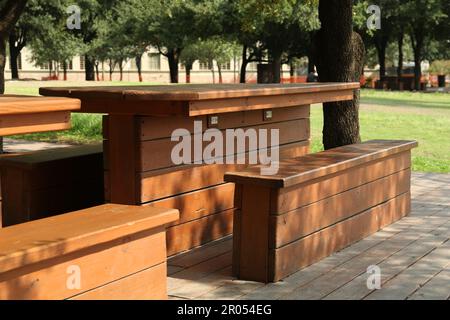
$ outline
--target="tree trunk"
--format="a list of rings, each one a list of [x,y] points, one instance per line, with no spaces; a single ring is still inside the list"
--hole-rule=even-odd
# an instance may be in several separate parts
[[[178,83],[179,81],[179,56],[181,52],[181,49],[176,48],[174,49],[170,49],[168,52],[167,56],[169,64],[170,72],[170,82],[173,83]]]
[[[119,67],[120,81],[123,81],[123,60],[121,60],[123,59],[119,60]]]
[[[363,67],[364,55],[364,45],[360,36],[352,30],[352,0],[319,0],[319,17],[321,24],[321,28],[316,36],[314,50],[314,60],[318,70],[320,82],[359,82]],[[323,145],[327,149],[360,142],[359,109],[359,90],[355,90],[354,100],[328,103],[324,103],[323,108],[324,119],[323,136]]]
[[[52,79],[53,75],[53,61],[50,60],[48,63],[49,63],[49,74],[50,80]]]
[[[99,81],[100,81],[99,72],[99,64],[97,61],[95,64],[95,68],[96,80]]]
[[[63,80],[66,81],[67,81],[67,63],[65,60],[63,63]]]
[[[106,80],[105,79],[104,74],[105,73],[104,70],[105,70],[104,66],[104,62],[102,59],[101,63],[102,67],[102,81]]]
[[[0,37],[0,94],[4,94],[5,88],[5,79],[4,74],[6,59],[6,42],[4,38]]]
[[[11,75],[11,79],[16,80],[20,79],[19,78],[18,63],[18,57],[20,53],[19,47],[18,49],[15,44],[17,39],[16,38],[14,33],[12,32],[9,37],[9,43],[10,61]]]
[[[398,38],[398,57],[397,76],[400,82],[400,80],[402,76],[402,71],[404,58],[403,49],[404,32],[402,31],[401,31]]]
[[[222,70],[220,65],[218,62],[218,68],[219,80],[219,84],[222,84],[223,83],[223,79]]]
[[[185,67],[186,71],[186,83],[191,83],[191,72],[193,65],[194,64],[190,63],[188,65],[187,63]]]
[[[85,55],[85,80],[88,81],[95,81],[94,61],[94,59],[88,55]]]
[[[242,57],[242,61],[240,73],[240,83],[246,83],[246,69],[248,64],[247,53],[247,46],[245,45],[243,46]]]
[[[211,67],[212,79],[214,85],[216,81],[215,78],[215,72],[214,63],[215,62],[211,61],[209,63]]]
[[[414,86],[415,90],[420,91],[421,89],[421,85],[420,87],[421,81],[421,74],[422,76],[421,67],[421,61],[422,61],[420,52],[416,52],[416,50],[414,50]]]
[[[282,65],[281,62],[282,58],[281,53],[276,53],[273,57],[272,65],[273,69],[272,71],[273,73],[273,83],[281,83],[281,69]]]
[[[384,44],[379,45],[381,46],[376,46],[377,50],[378,59],[380,68],[379,71],[379,76],[381,81],[386,75],[386,45]]]
[[[142,74],[142,55],[137,55],[135,59],[138,73],[138,77],[140,83],[141,82],[143,81]]]
[[[308,74],[314,72],[315,70],[314,68],[315,66],[313,54],[310,53],[308,56]]]

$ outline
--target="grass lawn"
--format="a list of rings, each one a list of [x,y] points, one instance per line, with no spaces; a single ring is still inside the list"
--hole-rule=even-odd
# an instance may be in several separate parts
[[[417,171],[450,173],[450,94],[434,93],[390,92],[370,90],[362,90],[360,119],[362,140],[379,139],[414,139],[419,141],[420,146],[413,151],[413,169]],[[56,141],[74,143],[86,143],[101,141],[101,115],[73,114],[72,129],[67,131],[37,134],[15,137],[43,141]],[[15,94],[24,94],[37,95],[39,86],[73,86],[80,85],[80,83],[61,82],[37,82],[7,82],[6,87],[6,93]],[[322,136],[321,132],[323,123],[321,105],[313,105],[312,110],[312,150],[316,152],[322,150],[321,140]],[[105,82],[98,85],[142,85],[142,83]]]

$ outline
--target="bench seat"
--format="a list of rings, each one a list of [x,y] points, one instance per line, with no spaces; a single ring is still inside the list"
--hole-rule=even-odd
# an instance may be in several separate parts
[[[103,159],[102,144],[95,144],[37,151],[19,154],[9,155],[0,158],[1,188],[3,204],[3,227],[34,220],[104,204]]]
[[[0,229],[0,300],[9,299],[167,299],[166,284],[166,252],[165,225],[179,219],[178,210],[172,209],[107,204],[104,205]]]
[[[364,143],[345,146],[318,153],[281,161],[278,174],[270,176],[260,175],[260,166],[252,166],[243,171],[225,174],[225,181],[236,183],[235,205],[237,209],[234,219],[233,273],[240,279],[267,282],[275,282],[375,232],[408,214],[410,210],[411,149],[417,146],[417,141],[372,140]]]

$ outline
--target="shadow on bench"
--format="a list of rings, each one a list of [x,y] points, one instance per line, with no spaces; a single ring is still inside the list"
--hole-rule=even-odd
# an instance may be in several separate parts
[[[341,147],[318,153],[292,159],[281,161],[278,174],[273,176],[261,176],[259,166],[253,166],[241,172],[227,173],[224,181],[236,183],[236,204],[237,210],[234,218],[233,271],[236,276],[241,279],[265,282],[275,282],[361,239],[402,218],[410,212],[410,183],[411,149],[417,146],[416,141],[383,141],[379,140]]]
[[[166,289],[167,283],[165,225],[179,219],[179,210],[106,204],[105,205],[0,229],[0,299],[167,299]]]

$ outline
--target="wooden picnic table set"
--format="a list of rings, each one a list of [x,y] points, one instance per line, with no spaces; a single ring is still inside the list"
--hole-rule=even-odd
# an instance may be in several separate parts
[[[69,129],[71,112],[103,114],[103,144],[94,146],[74,146],[63,151],[51,150],[1,156],[0,162],[4,229],[0,229],[0,299],[167,299],[167,258],[233,234],[233,274],[239,279],[266,282],[276,282],[406,216],[410,211],[411,149],[417,146],[416,141],[375,140],[310,154],[310,108],[312,104],[353,99],[359,83],[255,84],[139,86],[40,88],[40,97],[0,95],[0,136]],[[178,143],[172,133],[181,128],[193,154],[198,147],[205,147],[205,140],[197,144],[196,139],[210,130],[225,135],[230,130],[278,130],[278,141],[262,145],[247,143],[243,151],[246,161],[251,153],[272,147],[279,153],[278,171],[267,176],[261,169],[266,165],[235,161],[174,163],[172,151]],[[220,157],[234,158],[240,156],[235,149],[222,148]]]

